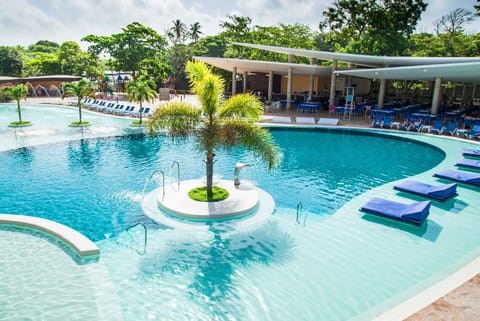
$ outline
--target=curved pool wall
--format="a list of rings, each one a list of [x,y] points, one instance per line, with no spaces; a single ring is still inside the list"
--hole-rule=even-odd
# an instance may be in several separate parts
[[[251,319],[282,320],[286,319],[307,320],[331,319],[346,320],[369,320],[443,278],[479,256],[478,241],[479,190],[459,185],[457,198],[442,204],[434,201],[426,226],[419,229],[411,226],[376,219],[358,212],[358,208],[372,196],[381,196],[406,202],[420,199],[392,190],[393,182],[384,183],[374,181],[366,183],[367,192],[352,190],[354,198],[333,210],[328,206],[304,201],[306,209],[301,224],[296,224],[292,206],[297,200],[289,201],[285,199],[285,192],[275,195],[281,200],[273,219],[258,229],[225,236],[208,231],[185,234],[174,229],[149,228],[149,244],[146,256],[137,254],[142,240],[141,230],[128,233],[118,231],[101,237],[97,242],[104,255],[99,263],[91,266],[108,269],[108,273],[98,276],[95,285],[88,285],[82,294],[71,302],[92,302],[82,295],[107,289],[118,295],[118,301],[107,299],[113,296],[96,295],[96,311],[114,309],[121,305],[121,319],[131,320],[159,318],[176,319],[195,318],[200,320],[215,317],[243,320]],[[454,141],[441,137],[382,131],[383,134],[411,138],[435,145],[445,151],[444,160],[432,168],[414,175],[414,179],[435,183],[444,182],[431,176],[434,171],[453,167],[463,147],[478,148],[474,143],[467,141]],[[54,278],[45,276],[42,282],[54,292],[72,292],[67,282],[58,284]],[[40,301],[14,309],[33,313],[51,305],[52,300]],[[39,290],[26,285],[18,287],[14,298]],[[94,157],[84,166],[76,166],[75,170],[88,172],[98,158]],[[312,194],[309,188],[317,182],[307,182],[305,199],[310,199]],[[93,319],[80,307],[73,315]],[[7,240],[16,242],[15,233],[6,237],[0,233],[0,242]],[[129,195],[128,191],[119,196],[139,201],[137,195]],[[245,171],[242,176],[255,181],[252,171]],[[20,151],[20,158],[32,162],[32,157]],[[38,259],[32,243],[32,252],[23,256]],[[56,261],[60,254],[52,254],[47,262]],[[80,274],[90,277],[89,265]],[[82,151],[79,145],[72,144],[73,151]],[[17,248],[13,243],[7,243],[5,249]],[[58,263],[58,274],[67,269]],[[235,265],[227,260],[232,256],[238,261]],[[294,158],[292,164],[302,163],[302,159]],[[149,153],[139,147],[140,154],[144,156]],[[11,269],[11,276],[23,272]],[[355,165],[354,170],[363,171],[363,167]],[[292,189],[296,196],[303,196],[297,190]],[[8,268],[18,265],[7,261]],[[145,161],[141,155],[134,160]],[[138,191],[141,184],[134,183]],[[46,262],[35,262],[41,266]],[[133,221],[139,217],[129,217]],[[119,225],[127,224],[128,219]]]

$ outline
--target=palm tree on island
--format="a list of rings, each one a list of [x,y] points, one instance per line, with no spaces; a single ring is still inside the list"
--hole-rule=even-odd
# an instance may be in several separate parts
[[[21,107],[20,101],[24,99],[28,96],[28,88],[24,84],[20,84],[14,87],[3,87],[1,91],[1,96],[8,97],[8,98],[16,100],[17,104],[18,121],[11,122],[10,125],[14,127],[19,126],[19,127],[24,126],[28,126],[32,124],[30,121],[22,120],[22,116]]]
[[[83,79],[82,79],[77,82],[68,83],[64,85],[64,96],[71,95],[77,97],[77,104],[79,115],[79,122],[75,121],[70,123],[71,126],[86,126],[90,125],[90,121],[82,121],[82,100],[86,97],[93,97],[95,93],[95,88],[93,84]]]
[[[142,101],[148,101],[154,98],[158,97],[157,91],[155,89],[155,82],[151,80],[145,80],[143,81],[139,80],[129,81],[129,83],[127,86],[127,91],[129,98],[130,102],[134,101],[139,103],[140,110],[139,111],[139,121],[133,121],[132,124],[135,125],[142,125],[142,116],[143,112]]]
[[[203,195],[199,196],[197,200],[210,201],[217,201],[227,198],[229,193],[218,187],[214,188],[220,192],[218,198],[214,195],[213,176],[213,169],[215,152],[222,147],[232,147],[236,145],[240,145],[251,151],[262,159],[271,169],[279,164],[281,155],[270,133],[265,129],[256,124],[263,113],[262,105],[255,96],[250,94],[238,94],[226,100],[223,99],[224,87],[224,80],[217,75],[213,74],[207,65],[200,61],[193,62],[189,61],[186,66],[186,71],[190,80],[192,92],[198,96],[201,103],[201,109],[184,102],[172,102],[159,107],[147,125],[150,133],[154,134],[160,131],[167,131],[172,138],[182,138],[193,137],[197,140],[199,151],[206,154],[206,186],[201,186],[189,192],[190,197],[198,191],[202,191]]]

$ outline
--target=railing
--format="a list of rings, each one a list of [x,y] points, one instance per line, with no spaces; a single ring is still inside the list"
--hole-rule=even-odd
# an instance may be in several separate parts
[[[139,253],[140,254],[145,254],[147,245],[147,228],[144,222],[138,222],[132,225],[127,228],[126,229],[127,232],[134,227],[138,226],[139,225],[143,226],[144,230],[144,248],[143,253]],[[136,252],[138,253],[138,251]]]
[[[177,191],[181,190],[180,189],[180,165],[178,161],[173,161],[171,167],[172,169],[176,163],[177,166]]]
[[[165,175],[163,171],[161,170],[155,170],[150,176],[145,183],[142,191],[142,195],[145,195],[145,192],[146,188],[150,182],[153,177],[158,173],[161,173],[162,175],[162,181],[163,197],[165,194]]]
[[[300,224],[300,212],[303,211],[303,206],[301,202],[298,202],[297,205],[296,216],[296,220],[297,224]]]

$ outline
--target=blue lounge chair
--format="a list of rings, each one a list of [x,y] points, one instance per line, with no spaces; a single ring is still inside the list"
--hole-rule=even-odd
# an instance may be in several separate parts
[[[442,134],[448,134],[452,136],[454,136],[457,130],[457,123],[455,122],[450,122],[446,125],[448,126],[442,131]]]
[[[464,137],[467,138],[471,139],[476,138],[480,138],[480,125],[475,125],[471,130],[464,133]]]
[[[470,159],[463,159],[456,163],[456,166],[462,167],[466,167],[476,169],[480,169],[480,160]]]
[[[463,155],[467,156],[480,157],[480,150],[468,149],[463,149],[462,151]]]
[[[444,171],[436,173],[433,175],[436,177],[442,178],[459,182],[472,185],[480,186],[480,174],[475,173],[471,172],[452,170],[444,170]]]
[[[393,127],[392,126],[392,116],[390,115],[385,115],[385,116],[381,125],[382,128],[388,127],[389,128]]]
[[[420,225],[423,223],[429,214],[429,209],[432,201],[425,201],[406,204],[375,197],[362,206],[360,210],[369,213],[405,222]]]
[[[436,120],[434,123],[433,127],[430,130],[431,134],[432,133],[442,134],[445,127],[443,125],[443,121],[441,120]]]
[[[437,186],[424,183],[416,181],[407,180],[398,184],[394,186],[394,189],[427,197],[442,201],[454,196],[458,193],[456,193],[457,184],[455,183]]]

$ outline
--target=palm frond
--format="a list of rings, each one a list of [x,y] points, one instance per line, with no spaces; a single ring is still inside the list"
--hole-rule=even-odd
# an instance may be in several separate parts
[[[232,97],[227,100],[220,106],[219,115],[220,118],[246,118],[251,120],[256,121],[260,120],[263,113],[262,105],[259,101],[257,97],[251,94],[239,94]]]
[[[221,137],[222,145],[229,147],[239,144],[252,152],[268,165],[269,169],[275,168],[281,162],[282,155],[279,151],[278,147],[274,141],[273,137],[268,130],[259,126],[254,123],[238,119],[229,119],[222,122]]]
[[[184,138],[193,135],[196,131],[201,120],[201,111],[194,106],[183,102],[170,102],[158,108],[148,123],[147,126],[148,131],[153,135],[162,131],[167,131],[172,138],[177,137],[182,137]]]

